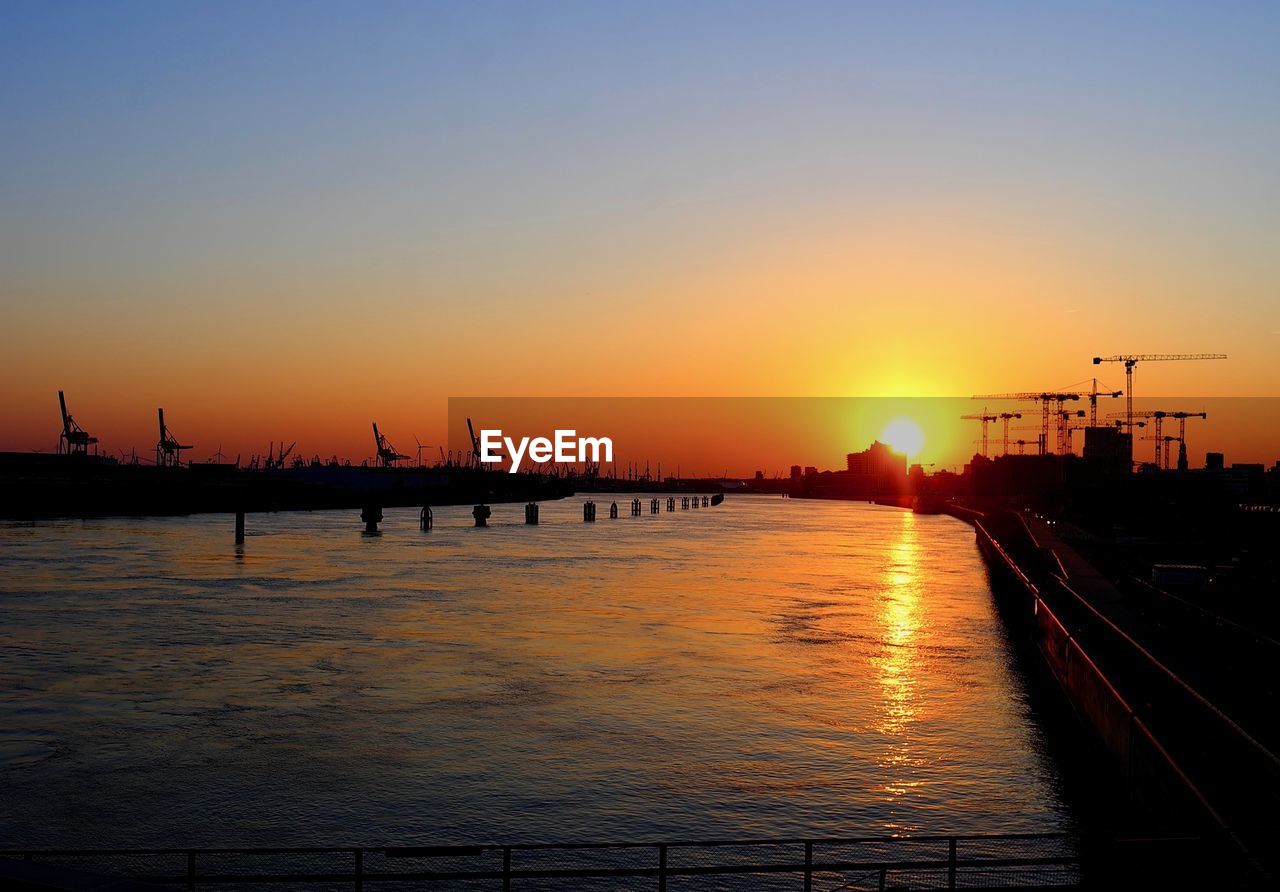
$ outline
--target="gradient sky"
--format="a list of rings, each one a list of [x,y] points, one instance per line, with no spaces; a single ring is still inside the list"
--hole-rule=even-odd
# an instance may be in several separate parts
[[[201,459],[216,449],[249,454],[284,436],[306,453],[367,455],[371,418],[405,441],[444,442],[446,397],[464,395],[950,395],[1063,386],[1090,376],[1096,352],[1223,351],[1230,361],[1142,367],[1139,394],[1280,395],[1280,4],[1042,3],[50,3],[0,2],[0,418],[0,448],[52,448],[57,437],[56,389],[66,389],[77,417],[110,447],[152,447],[157,404]],[[1118,388],[1124,375],[1104,366],[1100,376]]]

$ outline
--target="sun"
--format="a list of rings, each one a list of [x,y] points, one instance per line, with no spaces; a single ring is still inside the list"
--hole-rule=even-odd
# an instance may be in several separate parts
[[[880,434],[879,439],[891,447],[896,451],[905,455],[909,458],[919,453],[924,443],[924,435],[922,429],[912,420],[902,417],[897,417],[887,423]]]

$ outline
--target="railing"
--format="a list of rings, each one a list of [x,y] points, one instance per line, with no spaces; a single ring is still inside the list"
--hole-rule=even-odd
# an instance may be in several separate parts
[[[733,889],[844,890],[900,888],[1077,888],[1083,880],[1075,839],[1065,834],[1008,834],[827,839],[729,840],[629,843],[342,848],[68,850],[1,851],[0,857],[29,862],[29,866],[125,877],[139,882],[190,888],[227,885],[238,887],[291,885],[310,888],[362,890],[366,884],[404,883],[435,888],[548,889]]]
[[[1178,802],[1201,814],[1205,829],[1242,857],[1241,884],[1269,876],[1269,868],[1257,859],[1257,840],[1245,840],[1220,812],[1223,784],[1215,785],[1214,803],[1187,770],[1189,759],[1202,769],[1195,775],[1228,776],[1237,789],[1233,797],[1277,789],[1277,758],[1078,594],[1060,577],[1052,574],[1049,585],[1055,600],[1054,608],[981,521],[975,524],[979,545],[1018,592],[1029,594],[1030,629],[1047,665],[1064,690],[1074,709],[1093,727],[1135,788],[1157,801]],[[1103,651],[1111,667],[1142,692],[1140,715],[1092,658]],[[1183,742],[1176,758],[1165,745],[1171,736]],[[1156,735],[1150,721],[1164,717]]]

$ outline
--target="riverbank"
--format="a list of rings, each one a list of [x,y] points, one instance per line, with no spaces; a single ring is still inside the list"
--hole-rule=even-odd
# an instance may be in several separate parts
[[[1091,734],[1112,776],[1128,796],[1138,800],[1164,831],[1180,828],[1196,837],[1197,865],[1206,877],[1226,874],[1241,885],[1268,883],[1273,867],[1257,824],[1275,801],[1267,791],[1275,789],[1277,765],[1271,753],[1188,684],[1157,661],[1114,621],[1127,616],[1122,596],[1104,577],[1052,536],[1052,526],[1033,520],[1049,545],[1037,539],[1026,518],[1007,512],[983,512],[952,503],[944,511],[973,525],[980,549],[992,570],[993,585],[1012,628],[1032,644],[1041,667]],[[1239,785],[1240,770],[1247,765],[1253,785]],[[1158,859],[1145,870],[1156,870],[1165,861]],[[1063,555],[1072,568],[1070,585]],[[1104,603],[1102,610],[1091,599]]]

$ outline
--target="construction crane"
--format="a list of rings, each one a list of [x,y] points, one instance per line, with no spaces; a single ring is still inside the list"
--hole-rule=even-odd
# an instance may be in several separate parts
[[[1096,377],[1084,382],[1078,382],[1064,389],[1064,392],[1079,392],[1082,397],[1088,397],[1090,404],[1089,427],[1097,426],[1097,402],[1099,397],[1108,398],[1118,398],[1124,394],[1122,390],[1111,391],[1106,389],[1099,389],[1100,383]],[[1090,384],[1090,389],[1086,391],[1078,391],[1074,389],[1083,384]]]
[[[1040,447],[1040,455],[1048,451],[1051,408],[1055,403],[1060,411],[1064,403],[1070,401],[1077,401],[1083,396],[1088,396],[1088,392],[1068,391],[1040,391],[1038,392],[1020,392],[984,395],[975,395],[972,399],[995,400],[1036,401],[1041,403],[1042,415],[1042,441]]]
[[[1165,444],[1165,461],[1161,463],[1161,443],[1163,443],[1163,423],[1166,418],[1179,421],[1179,435],[1175,439],[1184,444],[1180,452],[1185,451],[1185,426],[1187,418],[1207,418],[1207,413],[1203,412],[1196,413],[1184,411],[1149,410],[1129,413],[1112,413],[1109,418],[1125,420],[1114,422],[1118,425],[1124,424],[1130,427],[1143,427],[1146,420],[1153,421],[1154,435],[1142,439],[1156,441],[1154,463],[1158,467],[1168,468],[1168,448]],[[1135,422],[1134,418],[1145,420]]]
[[[163,408],[158,408],[159,433],[160,437],[155,449],[155,465],[162,467],[181,467],[181,451],[193,449],[191,445],[181,444],[166,425]]]
[[[984,408],[984,412],[977,414],[967,414],[959,417],[963,420],[979,420],[981,423],[981,455],[986,458],[988,454],[988,426],[991,421],[1001,420],[999,415],[988,414]],[[1006,441],[1007,439],[1007,429],[1006,431]]]
[[[1071,419],[1076,418],[1084,418],[1087,413],[1083,410],[1060,410],[1054,413],[1057,431],[1057,451],[1062,454],[1074,451],[1071,442],[1071,432],[1080,429],[1080,425],[1072,424]]]
[[[1207,412],[1192,413],[1186,412],[1175,412],[1172,417],[1178,420],[1179,426],[1178,440],[1179,444],[1178,470],[1187,470],[1188,466],[1186,448],[1186,419],[1195,418],[1207,419]],[[1166,457],[1166,468],[1168,462]]]
[[[1095,356],[1092,361],[1096,365],[1105,362],[1120,362],[1124,364],[1126,376],[1126,418],[1129,423],[1129,429],[1132,430],[1133,406],[1133,380],[1135,366],[1140,362],[1163,361],[1184,361],[1223,360],[1227,359],[1226,354],[1212,353],[1199,353],[1197,354],[1148,354],[1114,355],[1105,357]]]
[[[1155,441],[1155,460],[1154,464],[1156,468],[1166,470],[1169,468],[1170,456],[1170,444],[1179,438],[1171,435],[1151,435],[1140,439]],[[1161,460],[1161,447],[1163,443],[1163,460]]]
[[[58,454],[77,455],[87,455],[89,446],[99,443],[98,438],[90,436],[73,418],[67,410],[64,392],[59,389],[58,394],[62,420],[62,431],[60,435],[57,450]]]
[[[1008,454],[1009,450],[1009,425],[1011,419],[1018,419],[1022,418],[1022,413],[1001,412],[999,416],[1003,426],[1003,431],[1002,454]]]
[[[1064,410],[1054,413],[1054,421],[1055,441],[1058,445],[1059,451],[1064,453],[1073,451],[1072,440],[1072,432],[1082,429],[1083,425],[1071,423],[1071,419],[1084,417],[1086,413],[1082,410]],[[1041,431],[1041,437],[1037,442],[1041,445],[1045,442],[1042,425],[1016,425],[1009,429],[1015,431]],[[1024,454],[1022,447],[1033,441],[1015,440],[1014,444],[1020,446],[1019,454]],[[1039,454],[1046,454],[1042,449]]]
[[[410,456],[398,453],[388,439],[379,432],[377,424],[373,421],[372,426],[375,439],[376,453],[376,465],[385,468],[395,467],[399,461],[406,459]]]

